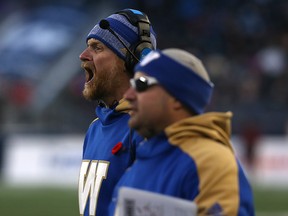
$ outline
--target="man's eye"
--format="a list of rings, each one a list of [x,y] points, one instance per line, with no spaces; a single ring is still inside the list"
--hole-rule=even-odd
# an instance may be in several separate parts
[[[100,44],[94,43],[96,44],[88,44],[88,47],[90,47],[90,49],[98,52],[99,51],[103,50],[103,46]]]
[[[102,47],[98,45],[94,45],[96,46],[92,46],[92,48],[93,50],[98,51],[102,50]]]

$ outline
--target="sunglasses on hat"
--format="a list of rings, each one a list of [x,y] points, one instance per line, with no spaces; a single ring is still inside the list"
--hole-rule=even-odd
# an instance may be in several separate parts
[[[150,87],[154,85],[158,84],[158,82],[156,78],[146,76],[144,77],[145,76],[141,76],[135,79],[130,79],[130,83],[133,89],[134,89],[138,92],[143,92],[145,91]]]

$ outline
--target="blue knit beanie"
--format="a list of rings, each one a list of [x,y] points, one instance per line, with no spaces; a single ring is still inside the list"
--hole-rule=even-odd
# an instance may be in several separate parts
[[[122,15],[118,14],[113,14],[104,19],[106,19],[109,22],[111,29],[120,37],[127,47],[129,47],[133,44],[135,44],[139,41],[139,37],[138,28],[130,23],[126,17]],[[91,38],[95,38],[103,43],[121,58],[125,61],[126,53],[126,49],[116,37],[107,30],[100,27],[98,22],[93,28],[88,35],[86,41],[87,41]],[[152,45],[156,50],[156,35],[151,25],[150,27],[150,36]],[[143,14],[142,12],[137,10],[129,9],[130,10],[137,14]]]
[[[201,61],[197,57],[183,50],[172,48],[169,49],[152,51],[139,63],[134,67],[134,72],[142,72],[152,77],[156,78],[161,86],[174,97],[197,114],[203,113],[205,108],[210,101],[214,85],[210,80],[209,76]]]

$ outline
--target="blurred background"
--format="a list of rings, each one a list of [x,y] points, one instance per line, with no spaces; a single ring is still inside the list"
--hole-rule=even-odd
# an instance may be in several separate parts
[[[0,194],[0,207],[1,215],[29,215],[78,215],[77,192],[78,171],[81,162],[82,144],[87,127],[95,117],[95,104],[84,100],[82,96],[82,89],[84,82],[84,73],[80,67],[79,55],[85,47],[86,36],[92,27],[101,19],[120,9],[127,8],[139,9],[148,14],[157,35],[158,48],[178,47],[193,53],[201,59],[207,68],[215,87],[212,102],[206,111],[230,111],[234,113],[232,125],[232,135],[236,153],[245,167],[254,189],[257,215],[288,215],[288,60],[288,0],[160,0],[38,0],[7,1],[1,0],[0,5]]]

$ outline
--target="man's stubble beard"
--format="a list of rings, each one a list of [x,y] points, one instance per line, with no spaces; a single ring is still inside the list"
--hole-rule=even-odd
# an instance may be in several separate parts
[[[121,71],[125,73],[127,73],[123,64],[117,64],[109,71],[111,72],[104,72],[100,75],[102,76],[94,77],[94,79],[89,85],[85,84],[84,88],[82,92],[83,97],[87,100],[92,101],[105,100],[105,98],[110,97],[111,97],[121,84],[121,83],[117,77]]]
[[[153,127],[147,126],[150,124],[144,124],[146,123],[146,119],[144,120],[138,117],[139,116],[133,116],[135,117],[130,117],[128,124],[131,129],[135,130],[142,136],[148,139],[152,137],[156,134],[157,134],[154,129]]]
[[[105,90],[106,92],[105,87],[106,89],[105,84],[106,80],[100,81],[102,80],[95,79],[93,82],[88,85],[85,85],[84,88],[82,92],[83,96],[86,100],[92,101],[101,100],[106,95]]]

